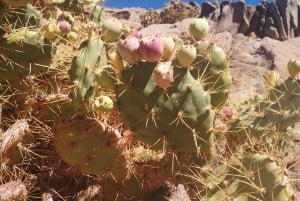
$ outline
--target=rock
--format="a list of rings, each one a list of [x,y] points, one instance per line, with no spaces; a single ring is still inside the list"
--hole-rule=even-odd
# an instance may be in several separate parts
[[[201,19],[203,17],[212,19],[215,17],[211,16],[212,13],[216,13],[214,12],[218,9],[218,5],[205,1],[207,2],[203,2],[202,7],[202,11],[200,15]]]
[[[265,52],[259,51],[262,41],[260,38],[250,38],[246,37],[242,34],[236,34],[233,38],[231,53],[231,66],[230,70],[233,77],[233,85],[230,92],[230,102],[235,103],[239,103],[249,98],[255,92],[263,92],[264,81],[260,78],[265,75],[272,66],[272,60],[268,59],[263,53]]]
[[[181,21],[176,22],[175,24],[152,24],[142,29],[141,30],[142,34],[145,35],[149,35],[168,36],[176,36],[184,34],[187,34],[188,27],[190,23],[194,21],[197,18],[188,18]]]
[[[287,39],[287,35],[285,30],[284,27],[282,17],[280,14],[279,10],[277,6],[274,2],[270,3],[267,9],[266,19],[267,17],[267,20],[270,16],[274,22],[274,24],[277,29],[279,35],[279,39],[281,40],[285,40]]]
[[[141,15],[141,24],[145,27],[146,27],[152,24],[172,24],[187,18],[198,17],[201,10],[201,7],[195,2],[192,1],[188,3],[186,2],[182,2],[174,0],[172,0],[166,4],[165,8],[158,10],[150,10],[143,14],[145,15]]]
[[[204,2],[202,5],[202,12],[199,17],[206,17],[216,23],[215,27],[217,27],[216,32],[230,31],[232,34],[241,33],[248,35],[253,31],[257,36],[262,38],[266,36],[281,40],[285,40],[296,37],[300,35],[299,25],[300,7],[300,0],[276,0],[276,2],[261,1],[263,2],[255,7],[246,5],[244,1],[230,2],[226,0],[220,3],[222,4]]]
[[[256,34],[257,36],[261,37],[265,36],[263,34],[263,30],[264,26],[266,19],[265,21],[266,15],[266,6],[264,4],[260,4],[255,7],[255,11],[250,21],[249,30],[249,32],[252,32]],[[247,32],[246,33],[247,35]]]
[[[280,38],[279,34],[275,26],[274,27],[274,22],[272,18],[270,17],[266,19],[266,21],[263,31],[264,36],[266,36],[274,39],[279,40]]]

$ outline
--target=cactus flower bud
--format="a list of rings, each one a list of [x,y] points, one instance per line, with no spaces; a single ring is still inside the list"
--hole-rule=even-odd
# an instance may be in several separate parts
[[[109,96],[102,95],[97,97],[96,97],[94,101],[94,104],[93,105],[95,110],[101,112],[107,112],[113,110],[114,106],[114,104],[112,100]]]
[[[123,59],[130,64],[134,64],[139,62],[140,60],[140,55],[138,49],[140,45],[139,39],[133,36],[128,36],[118,44],[118,46],[117,50]]]
[[[192,64],[195,59],[196,59],[197,55],[197,51],[195,47],[191,45],[184,45],[178,50],[177,55],[177,57],[178,61],[181,66],[182,67],[187,68],[191,67]]]
[[[173,38],[171,37],[163,37],[162,39],[164,48],[163,50],[163,54],[162,59],[168,61],[166,60],[170,60],[175,50],[175,43]]]
[[[107,55],[109,60],[113,67],[121,73],[124,69],[124,66],[122,58],[119,53],[115,50],[111,50],[109,51],[108,51]]]
[[[294,78],[300,71],[300,60],[296,59],[290,59],[287,66],[290,77]]]
[[[174,74],[173,66],[171,66],[171,62],[166,62],[164,63],[160,63],[155,67],[154,72],[154,79],[157,85],[163,89],[165,89],[164,90],[168,88],[170,84],[171,83],[173,82],[173,78]]]
[[[189,29],[190,32],[195,39],[196,40],[204,40],[206,37],[208,33],[209,29],[209,25],[208,21],[204,18],[199,18],[190,24]]]
[[[61,33],[66,34],[70,32],[71,31],[71,27],[70,23],[64,20],[60,21],[58,23],[59,30],[60,28]]]
[[[233,116],[233,109],[230,107],[225,107],[221,109],[222,116],[223,116],[227,119],[231,119]]]
[[[78,40],[78,36],[76,32],[71,31],[71,33],[70,31],[67,35],[67,39],[70,41],[74,42]]]
[[[54,39],[59,35],[60,31],[57,25],[57,21],[54,19],[50,18],[46,24],[45,22],[45,38],[49,40],[53,40]]]
[[[135,64],[139,62],[140,60],[140,54],[138,50],[140,43],[139,39],[133,36],[129,36],[127,37],[119,43],[117,51],[118,51],[122,58],[130,64]]]
[[[121,22],[119,20],[115,19],[106,19],[103,24],[102,28],[103,36],[103,40],[108,43],[110,42],[114,42],[118,41],[121,35],[123,26]]]
[[[223,67],[223,66],[227,59],[226,60],[226,55],[222,48],[217,46],[214,44],[210,44],[207,49],[211,65],[217,68],[219,67]]]

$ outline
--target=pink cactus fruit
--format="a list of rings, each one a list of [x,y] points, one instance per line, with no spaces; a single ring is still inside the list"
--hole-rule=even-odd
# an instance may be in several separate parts
[[[173,81],[174,72],[173,67],[172,65],[171,67],[171,62],[163,62],[165,63],[160,63],[155,67],[154,72],[154,79],[157,85],[163,89],[166,90]]]
[[[225,119],[231,119],[233,115],[233,109],[230,107],[226,107],[222,108],[221,112],[223,117],[225,117]]]
[[[143,38],[142,37],[142,32],[137,30],[134,30],[131,32],[131,36],[133,36],[139,39]]]
[[[71,27],[70,23],[64,20],[58,22],[58,26],[61,32],[62,33],[66,34],[70,32],[71,31]]]
[[[140,54],[142,59],[149,62],[158,62],[162,58],[163,54],[164,47],[163,42],[159,37],[145,37],[141,39],[139,50]]]
[[[122,40],[120,41],[118,45],[117,50],[120,55],[123,59],[124,60],[130,64],[135,64],[139,62],[140,60],[140,55],[138,49],[140,45],[139,39],[133,36],[129,36]]]

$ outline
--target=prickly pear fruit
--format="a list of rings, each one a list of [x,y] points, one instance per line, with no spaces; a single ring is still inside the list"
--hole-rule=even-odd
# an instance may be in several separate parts
[[[154,70],[154,79],[157,85],[163,89],[166,90],[173,81],[174,77],[174,72],[173,67],[171,64],[171,62],[166,62],[164,63],[158,63]]]
[[[223,65],[224,67],[225,62],[227,62],[226,55],[222,48],[221,48],[216,45],[212,43],[208,46],[207,51],[209,58],[209,64],[216,70],[224,70]]]
[[[70,33],[67,33],[66,37],[68,41],[73,42],[77,41],[78,39],[78,34],[76,32],[72,31],[68,32]]]
[[[133,30],[130,35],[135,37],[139,39],[142,39],[142,35],[141,31]]]
[[[191,33],[195,40],[204,40],[206,37],[209,31],[209,25],[208,21],[204,18],[199,18],[195,20],[190,24],[189,29],[190,33]]]
[[[300,60],[296,59],[293,59],[289,60],[287,67],[290,77],[294,78],[300,71]]]
[[[70,32],[71,31],[71,27],[70,23],[65,20],[60,21],[58,23],[58,27],[60,31],[61,34],[66,34]]]
[[[140,44],[139,39],[133,36],[129,36],[119,42],[117,50],[123,59],[130,64],[135,64],[139,62],[140,60],[140,54],[138,49],[139,49]]]
[[[54,142],[57,151],[63,160],[70,165],[78,168],[87,173],[101,176],[107,174],[112,173],[115,178],[121,178],[126,175],[125,164],[126,162],[124,158],[121,154],[120,133],[115,129],[108,126],[101,122],[96,120],[83,118],[83,119],[70,120],[61,124],[55,129]]]
[[[176,47],[175,44],[175,42],[173,38],[171,37],[162,37],[161,39],[163,43],[163,48],[164,46],[162,60],[166,61],[170,60],[173,55],[174,52]]]
[[[114,105],[113,101],[109,96],[101,95],[97,97],[96,97],[93,104],[94,111],[105,112],[112,111],[114,107]]]
[[[139,49],[138,48],[141,58],[142,59],[149,62],[158,62],[162,58],[164,49],[163,42],[159,37],[145,37],[141,39]]]
[[[179,63],[181,67],[187,68],[191,67],[192,64],[195,59],[196,59],[197,55],[197,51],[195,47],[191,45],[184,45],[178,50],[177,54],[177,58]]]
[[[108,43],[113,42],[114,42],[118,41],[121,35],[122,31],[122,24],[119,20],[115,19],[107,18],[103,23],[102,28],[103,36],[103,40]]]
[[[112,65],[114,68],[115,69],[120,73],[124,70],[124,66],[122,58],[118,52],[118,51],[113,48],[109,50],[107,54],[108,58],[108,60]]]
[[[49,40],[53,40],[54,39],[59,35],[60,31],[58,26],[57,25],[57,21],[55,19],[51,18],[50,18],[45,26],[45,38]]]

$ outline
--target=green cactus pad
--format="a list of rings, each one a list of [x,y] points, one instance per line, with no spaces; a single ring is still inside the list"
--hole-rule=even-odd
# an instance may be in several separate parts
[[[26,27],[30,27],[30,29],[35,28],[40,28],[42,25],[42,18],[43,16],[41,12],[35,7],[30,4],[27,4],[29,5],[19,8],[17,8],[9,7],[5,9],[2,15],[0,14],[0,32],[12,29],[17,29]],[[5,7],[4,5],[1,9],[2,9],[6,8]],[[0,7],[2,6],[0,2]]]
[[[226,102],[228,98],[229,94],[230,88],[233,82],[230,72],[229,68],[230,64],[228,58],[226,58],[224,51],[219,47],[212,43],[206,43],[207,41],[198,44],[197,51],[198,55],[196,59],[193,63],[193,68],[191,72],[195,79],[199,79],[205,90],[210,92],[211,98],[211,103],[214,108],[221,108]]]
[[[45,42],[42,35],[35,31],[28,30],[25,28],[23,29],[15,30],[0,42],[0,80],[12,80],[24,77],[30,75],[36,74],[47,71],[51,62],[52,54],[54,49],[51,44]]]
[[[165,146],[169,149],[173,149],[179,151],[196,151],[198,147],[203,151],[208,151],[211,146],[211,140],[212,136],[211,131],[214,118],[214,113],[211,108],[210,103],[210,96],[193,77],[187,69],[177,69],[174,74],[175,79],[171,86],[165,90],[162,89],[157,86],[153,76],[153,71],[157,63],[140,62],[138,66],[133,66],[122,74],[121,79],[122,84],[117,87],[117,91],[118,105],[123,119],[134,132],[137,138],[145,142],[160,148]]]
[[[90,40],[86,40],[81,43],[78,54],[73,60],[70,73],[71,82],[75,83],[75,88],[72,94],[72,99],[77,103],[80,108],[84,101],[90,102],[96,94],[98,85],[102,86],[106,88],[115,88],[114,83],[117,79],[113,77],[114,75],[114,70],[108,66],[108,64],[106,52],[106,48],[102,40],[98,38],[95,38]]]
[[[103,123],[92,119],[79,119],[75,120],[71,120],[63,123],[55,129],[54,143],[58,154],[60,155],[65,162],[72,166],[76,167],[89,174],[99,175],[100,176],[111,172],[115,178],[121,178],[126,176],[125,161],[124,157],[121,154],[121,147],[119,141],[119,135],[118,131],[108,127]]]
[[[211,175],[209,179],[210,190],[205,191],[205,195],[201,200],[215,201],[227,199],[229,200],[244,201],[255,201],[259,200],[270,201],[282,201],[291,200],[292,194],[291,186],[283,168],[278,165],[277,162],[266,155],[257,153],[247,155],[242,158],[231,161],[233,164],[229,163],[226,165],[220,167],[220,169],[216,170],[217,174]]]
[[[230,132],[245,135],[264,136],[268,133],[272,133],[275,131],[285,131],[289,127],[293,127],[297,120],[297,116],[299,112],[300,102],[300,81],[289,78],[282,83],[269,90],[267,97],[258,96],[245,102],[245,103],[240,106],[239,113],[237,117],[233,119],[231,126]]]
[[[105,15],[104,11],[102,6],[92,3],[88,5],[87,9],[89,12],[89,14],[88,21],[92,21],[96,23],[102,23],[104,21]]]

